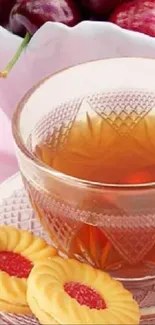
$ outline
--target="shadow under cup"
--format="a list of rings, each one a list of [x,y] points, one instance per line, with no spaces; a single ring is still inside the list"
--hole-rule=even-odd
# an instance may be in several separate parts
[[[120,58],[87,63],[68,69],[49,77],[31,90],[19,104],[13,117],[13,134],[15,139],[18,161],[25,186],[36,215],[58,249],[66,255],[88,263],[98,268],[105,270],[114,276],[125,281],[127,285],[146,280],[151,281],[155,276],[155,140],[155,87],[155,63],[152,59],[132,58]],[[145,167],[144,161],[151,161],[152,166],[151,173],[152,178],[146,178],[140,182],[131,183],[98,182],[76,178],[56,170],[46,165],[43,160],[38,158],[34,153],[39,143],[45,143],[51,147],[54,156],[59,144],[63,148],[78,114],[86,114],[88,109],[105,121],[110,129],[109,140],[112,135],[125,143],[134,138],[134,149],[135,155],[131,155],[130,148],[114,145],[106,149],[105,157],[109,157],[108,166],[111,166],[111,172],[115,167],[115,157],[124,149],[124,166],[131,166],[135,156],[139,157],[140,164]]]

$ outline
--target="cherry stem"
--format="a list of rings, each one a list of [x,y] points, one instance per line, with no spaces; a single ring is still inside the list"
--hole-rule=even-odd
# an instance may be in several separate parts
[[[31,35],[27,32],[24,39],[23,40],[18,49],[16,53],[7,66],[3,71],[0,71],[0,78],[6,78],[13,67],[14,66],[21,55],[26,46],[29,42],[31,38]]]

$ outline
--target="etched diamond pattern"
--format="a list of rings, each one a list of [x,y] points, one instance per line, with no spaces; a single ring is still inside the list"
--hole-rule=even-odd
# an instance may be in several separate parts
[[[34,213],[29,202],[27,195],[23,189],[20,191],[14,192],[13,196],[6,199],[4,199],[3,203],[0,207],[0,223],[8,225],[11,224],[19,228],[26,229],[31,231],[37,235],[45,238],[49,243],[49,239],[48,237],[43,230],[39,222],[37,221]]]
[[[96,213],[89,209],[87,211],[81,208],[74,208],[70,205],[59,201],[54,197],[54,192],[52,195],[44,192],[31,186],[29,182],[26,185],[29,193],[33,193],[33,200],[39,208],[40,214],[46,216],[43,221],[46,229],[50,229],[55,236],[58,243],[67,251],[73,239],[81,228],[83,224],[97,225],[101,229],[112,244],[119,253],[129,264],[133,265],[139,263],[155,244],[155,218],[154,220],[155,211],[149,210],[151,211],[131,211],[129,215],[119,212],[121,211],[113,207],[109,210],[105,210],[101,213]]]
[[[123,135],[127,135],[136,125],[139,121],[143,119],[145,115],[146,115],[154,108],[155,98],[155,94],[151,93],[147,94],[146,91],[136,91],[134,90],[126,91],[121,90],[116,92],[115,91],[106,93],[99,93],[88,96],[88,100],[93,109],[97,112],[102,116],[107,119],[107,121],[119,134]]]
[[[136,216],[136,222],[135,220],[135,216],[131,216],[127,218],[126,216],[116,217],[107,216],[108,220],[104,219],[103,225],[104,231],[111,242],[120,254],[126,261],[132,265],[137,264],[141,261],[146,254],[153,248],[155,241],[155,223],[154,216],[151,214],[146,215]]]
[[[62,103],[61,105],[55,108],[55,110],[49,113],[40,120],[33,134],[37,139],[39,143],[39,141],[46,141],[46,143],[51,143],[51,138],[53,141],[53,136],[54,134],[55,144],[53,147],[57,148],[56,147],[57,145],[58,135],[60,135],[60,125],[61,127],[62,132],[61,136],[61,140],[62,144],[63,144],[67,137],[68,133],[75,118],[79,110],[82,100],[83,99],[76,99],[69,102]],[[31,140],[32,142],[33,140],[33,136]],[[29,145],[30,147],[30,143],[29,141]]]
[[[38,213],[42,215],[46,216],[42,222],[47,230],[50,229],[56,237],[56,241],[67,251],[70,246],[70,244],[74,236],[77,232],[78,230],[81,226],[81,222],[76,218],[78,213],[82,211],[74,209],[70,206],[63,203],[61,203],[54,198],[54,194],[53,196],[44,192],[40,191],[38,187],[38,189],[36,189],[29,184],[31,183],[26,183],[26,186],[29,193],[33,193],[33,203],[37,205]]]

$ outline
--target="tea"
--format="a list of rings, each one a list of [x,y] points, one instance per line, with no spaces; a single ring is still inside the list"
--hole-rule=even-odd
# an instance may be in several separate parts
[[[82,113],[79,112],[68,134],[67,139],[63,145],[61,139],[61,130],[57,138],[57,147],[54,152],[54,136],[48,143],[44,142],[36,146],[35,150],[35,154],[46,164],[61,172],[74,177],[90,181],[112,184],[135,184],[146,183],[155,181],[155,156],[154,152],[155,148],[154,134],[155,126],[155,118],[149,116],[135,122],[134,113],[128,116],[122,111],[113,122],[110,117],[104,118],[93,111],[87,103],[82,103],[86,105],[85,113],[81,107]]]
[[[96,194],[96,196],[86,195],[79,206],[77,202],[77,209],[90,212],[94,215],[92,218],[85,218],[85,221],[77,222],[76,218],[72,215],[61,212],[52,207],[48,204],[43,204],[46,200],[46,193],[39,192],[25,180],[32,204],[40,220],[49,233],[52,239],[61,252],[66,253],[71,257],[75,257],[81,261],[89,263],[97,267],[105,270],[118,277],[141,277],[154,274],[155,258],[154,250],[155,248],[155,240],[154,227],[150,223],[150,214],[144,215],[147,192],[143,202],[143,195],[137,190],[136,195],[132,192],[124,192],[122,197],[118,190]],[[88,103],[84,102],[82,106],[68,131],[67,136],[63,138],[64,125],[59,125],[53,130],[46,140],[42,141],[36,145],[34,153],[42,162],[58,171],[74,177],[89,181],[111,184],[141,184],[155,181],[155,154],[154,156],[155,145],[153,139],[153,135],[155,127],[155,120],[153,117],[143,116],[140,120],[135,116],[134,112],[127,116],[123,110],[115,117],[109,114],[106,118],[95,112]],[[150,192],[148,199],[151,207],[154,202],[154,191],[151,197]],[[98,222],[95,221],[95,215],[98,212]],[[144,248],[145,235],[148,243]],[[149,228],[149,234],[145,229],[144,225]],[[136,213],[136,227],[135,224],[135,217],[132,213]],[[68,192],[69,197],[72,192]]]

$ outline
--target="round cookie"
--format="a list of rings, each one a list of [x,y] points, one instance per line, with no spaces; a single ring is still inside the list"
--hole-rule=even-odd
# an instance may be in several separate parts
[[[45,259],[56,255],[56,250],[50,246],[42,239],[38,237],[27,231],[18,229],[10,226],[0,226],[0,311],[1,311],[19,314],[32,314],[32,313],[27,303],[26,293],[27,291],[27,281],[29,274],[36,262],[41,261]]]
[[[40,324],[45,325],[51,325],[58,324],[58,322],[49,314],[42,310],[38,304],[36,299],[31,295],[29,295],[29,305],[32,306],[33,310],[32,308],[33,313],[36,317],[36,314],[38,319],[40,323]]]
[[[140,318],[140,313],[138,305],[133,298],[131,293],[124,289],[123,285],[119,282],[113,279],[107,274],[88,265],[84,264],[72,259],[67,259],[65,260],[60,257],[55,257],[36,264],[32,270],[28,279],[27,300],[32,311],[39,320],[41,324],[107,324],[132,324],[134,325],[139,324]]]

